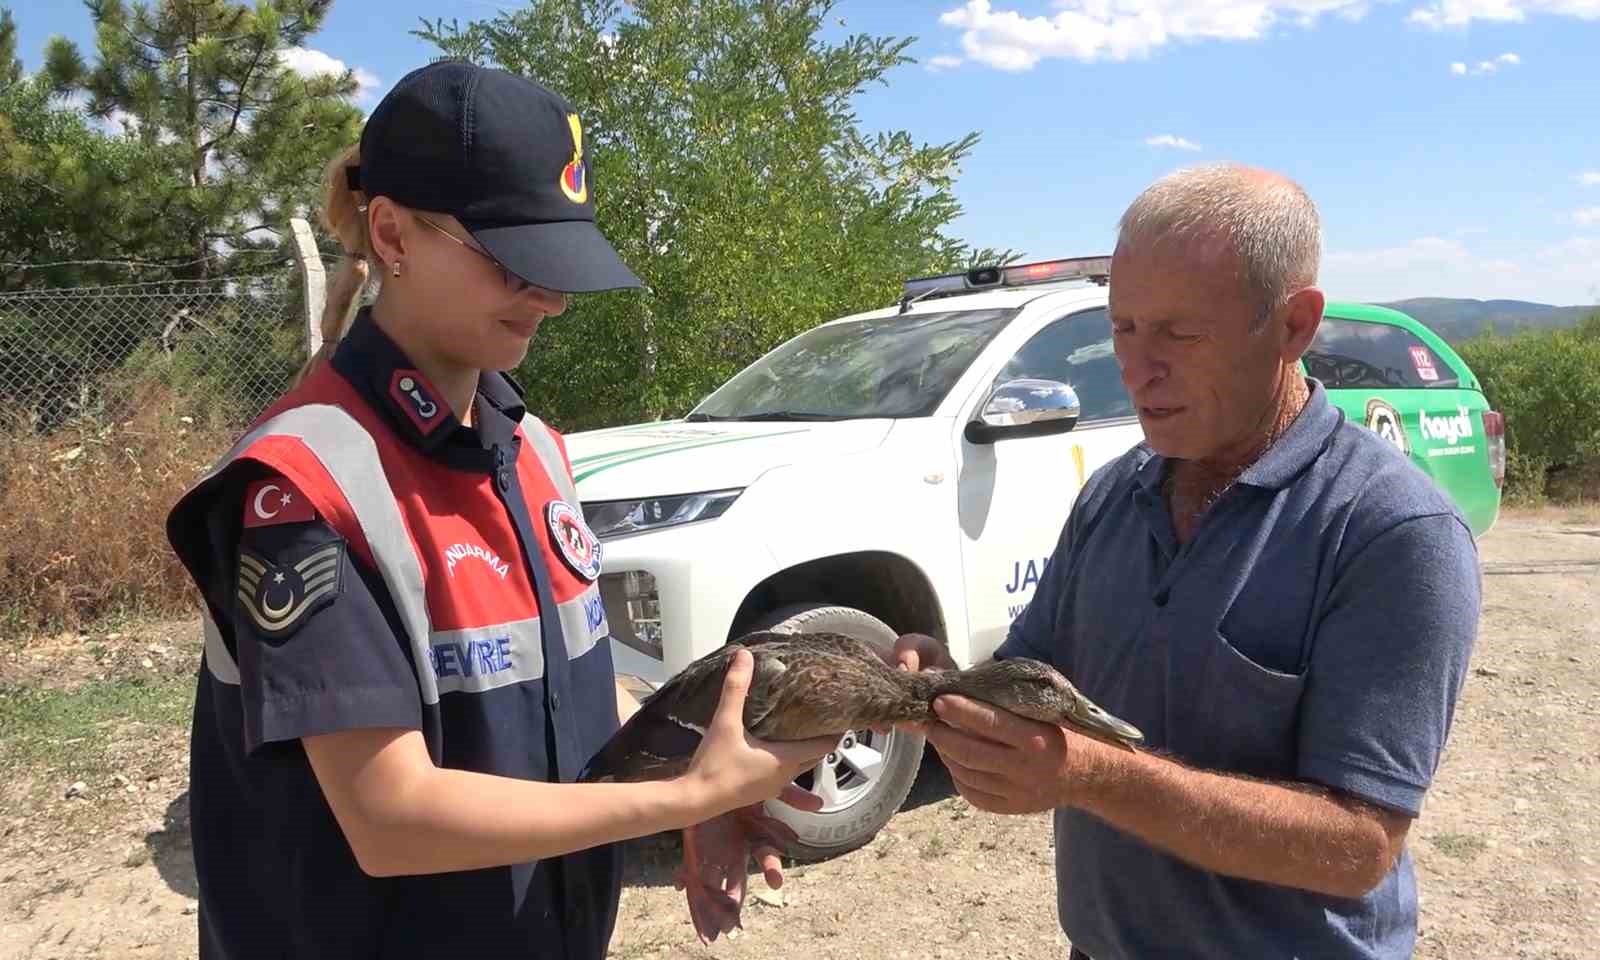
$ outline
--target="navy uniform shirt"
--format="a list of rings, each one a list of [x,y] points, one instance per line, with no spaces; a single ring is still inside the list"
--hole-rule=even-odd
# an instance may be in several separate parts
[[[1097,703],[1141,728],[1151,748],[1192,766],[1274,780],[1313,782],[1415,817],[1437,767],[1476,634],[1481,592],[1476,549],[1468,527],[1452,501],[1404,455],[1370,431],[1346,421],[1314,380],[1309,403],[1281,438],[1220,497],[1189,543],[1179,547],[1161,488],[1168,461],[1141,444],[1091,477],[1077,501],[1031,604],[1015,622],[996,657],[1023,655],[1051,662]],[[1348,899],[1224,876],[1192,867],[1081,811],[1063,808],[1055,813],[1059,917],[1068,939],[1097,960],[1170,956],[1278,958],[1410,958],[1418,900],[1409,848],[1373,892]]]
[[[200,669],[191,743],[191,810],[195,860],[200,887],[199,950],[201,958],[279,958],[540,957],[599,960],[612,934],[621,879],[621,845],[612,844],[534,863],[421,876],[374,878],[362,872],[326,802],[298,737],[367,726],[421,729],[435,765],[528,779],[569,780],[588,756],[571,756],[573,744],[590,753],[618,726],[608,643],[603,642],[541,679],[478,692],[455,692],[424,704],[400,617],[381,577],[351,553],[333,527],[319,518],[268,526],[241,527],[243,491],[265,468],[242,460],[219,475],[201,517],[173,515],[168,536],[201,587],[236,671],[212,662]],[[392,371],[413,366],[363,310],[333,358],[334,368],[442,469],[495,473],[497,463],[516,459],[515,429],[524,412],[520,394],[506,377],[482,376],[474,428],[451,420],[422,438],[386,390]],[[338,564],[337,589],[323,595],[289,631],[264,631],[245,614],[234,596],[240,550],[268,562]],[[529,543],[532,523],[512,470],[510,487],[497,486],[501,501]],[[547,585],[550,578],[538,551],[522,551],[532,582]],[[547,664],[564,648],[559,633],[543,636]],[[560,630],[560,617],[540,617],[545,630]],[[549,762],[560,744],[561,764]]]

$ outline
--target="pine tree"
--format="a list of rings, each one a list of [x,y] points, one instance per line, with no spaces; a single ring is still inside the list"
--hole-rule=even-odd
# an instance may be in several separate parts
[[[11,11],[7,8],[0,7],[0,91],[4,91],[19,82],[22,76],[22,64],[16,53],[16,27]]]
[[[262,0],[250,5],[232,0],[159,0],[154,4],[125,4],[120,0],[84,0],[97,32],[92,66],[69,40],[54,37],[46,50],[45,74],[57,92],[86,94],[88,113],[125,130],[159,159],[145,167],[152,175],[126,187],[139,193],[129,205],[134,222],[117,227],[137,236],[164,235],[167,249],[144,251],[172,263],[174,276],[199,277],[248,269],[244,251],[278,248],[285,240],[287,219],[315,208],[322,168],[335,151],[357,138],[362,113],[350,102],[358,87],[352,71],[305,77],[291,69],[284,55],[300,47],[320,28],[333,0]]]

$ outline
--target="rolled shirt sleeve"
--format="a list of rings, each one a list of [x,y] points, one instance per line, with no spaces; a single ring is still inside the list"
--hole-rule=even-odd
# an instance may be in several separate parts
[[[1344,563],[1316,631],[1298,729],[1300,776],[1409,815],[1417,815],[1440,760],[1475,641],[1481,601],[1481,580],[1476,548],[1469,531],[1456,515],[1438,514],[1408,518],[1372,538]]]

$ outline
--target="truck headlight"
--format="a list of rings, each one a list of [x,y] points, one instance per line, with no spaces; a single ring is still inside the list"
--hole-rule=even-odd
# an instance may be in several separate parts
[[[599,580],[599,588],[613,637],[633,649],[657,660],[663,659],[663,648],[659,596],[654,577],[648,572],[633,570],[620,573],[602,575]]]
[[[650,498],[585,503],[583,507],[586,522],[596,537],[605,540],[718,517],[728,509],[741,493],[741,489],[719,491]]]

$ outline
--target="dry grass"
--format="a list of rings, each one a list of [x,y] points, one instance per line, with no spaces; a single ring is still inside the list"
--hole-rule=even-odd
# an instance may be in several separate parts
[[[170,507],[189,485],[231,441],[235,429],[222,422],[209,423],[183,411],[193,408],[159,387],[128,397],[122,409],[91,418],[80,418],[46,435],[40,435],[29,417],[12,415],[0,424],[0,629],[10,635],[38,629],[69,629],[118,615],[159,615],[191,608],[196,596],[166,540],[164,525]]]
[[[1502,516],[1528,522],[1557,524],[1567,526],[1591,526],[1600,525],[1600,500],[1587,499],[1564,502],[1546,500],[1536,504],[1513,503],[1502,507]]]

